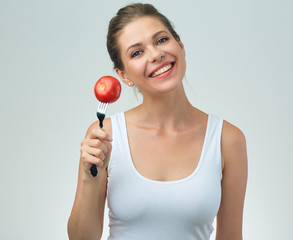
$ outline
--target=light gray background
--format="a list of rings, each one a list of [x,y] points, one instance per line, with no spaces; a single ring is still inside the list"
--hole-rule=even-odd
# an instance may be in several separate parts
[[[96,120],[95,113],[98,103],[93,94],[93,86],[101,75],[115,75],[106,50],[105,41],[108,22],[118,9],[130,1],[26,0],[0,0],[0,64],[1,154],[0,177],[1,191],[0,204],[0,239],[23,239],[38,240],[67,239],[66,225],[73,203],[77,180],[80,144],[89,125]],[[249,174],[244,213],[244,239],[261,240],[292,239],[292,150],[293,146],[292,133],[293,108],[292,85],[293,2],[280,0],[212,1],[189,0],[185,1],[149,1],[171,19],[185,46],[187,54],[187,78],[186,89],[191,102],[203,111],[216,114],[236,125],[246,134],[249,162]],[[121,99],[109,108],[108,115],[134,107],[139,103],[130,89],[123,84]],[[108,219],[106,211],[103,240],[105,240],[108,232]]]

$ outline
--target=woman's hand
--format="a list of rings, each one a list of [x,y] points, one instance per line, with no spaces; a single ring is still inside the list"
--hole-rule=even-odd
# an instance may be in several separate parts
[[[85,175],[88,178],[92,179],[93,177],[90,170],[91,166],[94,164],[99,168],[99,172],[102,172],[108,165],[111,153],[112,147],[112,143],[111,145],[112,140],[111,136],[106,132],[103,130],[99,128],[94,128],[86,135],[85,139],[82,140],[81,145],[81,161]]]

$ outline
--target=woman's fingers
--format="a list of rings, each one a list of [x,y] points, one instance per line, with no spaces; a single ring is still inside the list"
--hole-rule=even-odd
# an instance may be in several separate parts
[[[81,160],[83,164],[84,169],[87,174],[90,174],[90,169],[93,164],[97,165],[99,167],[105,167],[108,165],[112,148],[112,144],[111,143],[112,139],[110,135],[102,129],[98,128],[96,128],[92,130],[87,135],[85,139],[82,140],[81,145]]]
[[[88,139],[88,146],[94,148],[99,148],[106,154],[108,152],[108,148],[106,144],[105,143],[107,142],[102,142],[101,140],[97,139]]]
[[[102,129],[96,128],[92,130],[89,134],[87,138],[90,139],[97,139],[104,140],[110,142],[112,141],[112,137]]]
[[[95,156],[92,155],[87,153],[88,152],[85,152],[81,153],[81,158],[84,168],[86,171],[86,173],[90,173],[90,169],[93,164],[94,164],[99,167],[103,167],[104,166],[104,162],[100,159],[95,157]]]
[[[89,154],[103,161],[105,159],[105,155],[102,149],[96,148],[88,148],[87,151]]]

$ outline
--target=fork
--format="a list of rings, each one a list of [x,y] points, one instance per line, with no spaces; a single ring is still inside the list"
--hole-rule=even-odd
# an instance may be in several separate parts
[[[106,112],[108,105],[108,103],[100,102],[97,109],[97,116],[99,120],[99,125],[102,130],[103,127],[103,121],[105,117]]]
[[[105,117],[106,112],[108,105],[108,103],[100,102],[97,109],[97,113],[96,113],[99,120],[99,125],[102,130],[103,127],[103,121]],[[98,172],[97,166],[94,164],[93,164],[90,169],[92,176],[95,177],[97,176]]]

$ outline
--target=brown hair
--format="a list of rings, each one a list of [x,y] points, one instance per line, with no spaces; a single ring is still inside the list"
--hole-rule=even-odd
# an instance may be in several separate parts
[[[107,46],[108,52],[113,63],[115,68],[122,70],[124,70],[124,66],[121,57],[120,53],[120,49],[118,45],[118,36],[125,26],[136,19],[141,17],[148,16],[154,17],[160,20],[169,31],[176,40],[180,42],[180,37],[173,28],[171,22],[152,5],[150,4],[134,3],[136,4],[131,4],[124,7],[119,10],[116,15],[111,20],[109,24],[107,38]]]

